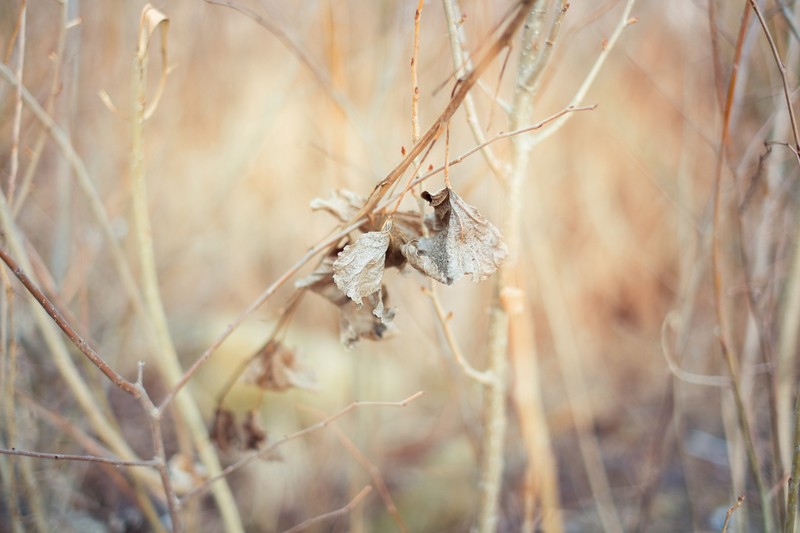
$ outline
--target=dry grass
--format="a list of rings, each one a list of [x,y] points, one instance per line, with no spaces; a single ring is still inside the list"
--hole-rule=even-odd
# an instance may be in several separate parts
[[[718,530],[739,493],[747,496],[728,529],[761,527],[759,499],[744,458],[729,388],[691,384],[669,371],[664,348],[686,373],[728,377],[717,336],[711,260],[712,202],[723,109],[716,89],[727,86],[743,4],[716,3],[721,79],[716,81],[706,2],[643,2],[584,102],[599,108],[576,114],[562,130],[535,148],[523,196],[524,232],[520,253],[526,314],[518,352],[537,358],[541,395],[554,454],[565,531],[598,531],[601,527],[576,434],[594,434],[625,531]],[[145,126],[145,171],[159,280],[166,313],[184,368],[188,367],[255,298],[332,228],[332,218],[308,209],[309,201],[343,187],[367,195],[412,146],[410,70],[416,2],[244,2],[288,34],[324,76],[324,82],[273,34],[237,11],[196,0],[158,5],[169,18],[169,78],[159,107]],[[337,431],[321,430],[286,443],[268,460],[254,462],[229,478],[246,531],[278,531],[339,508],[345,510],[317,530],[390,531],[400,517],[409,531],[468,531],[475,519],[481,426],[481,391],[454,362],[419,274],[389,275],[389,291],[400,333],[387,341],[362,343],[350,353],[340,346],[335,308],[313,293],[303,299],[283,339],[317,375],[318,390],[258,393],[253,387],[237,387],[227,403],[239,416],[256,407],[270,442],[314,424],[356,400],[396,402],[422,389],[427,393],[402,409],[361,406],[336,421]],[[790,462],[791,412],[779,411],[783,471],[776,471],[768,395],[794,398],[794,362],[783,363],[781,390],[768,377],[795,324],[785,294],[794,282],[797,157],[777,144],[758,173],[764,140],[795,144],[782,118],[786,111],[778,70],[754,16],[744,49],[723,172],[722,293],[766,489],[786,483]],[[131,68],[143,2],[80,5],[80,22],[67,30],[63,57],[57,56],[61,14],[57,2],[28,4],[23,83],[67,133],[95,184],[135,276],[140,275],[131,219],[130,124],[107,109],[96,94],[103,89],[123,111],[131,99]],[[35,274],[61,307],[109,364],[133,382],[142,359],[145,386],[156,401],[165,393],[144,328],[123,288],[101,229],[63,154],[50,139],[35,153],[43,128],[23,105],[15,193],[34,163],[31,187],[16,219],[30,255],[41,258]],[[96,454],[75,433],[92,434],[31,319],[31,306],[14,280],[13,308],[3,299],[3,397],[7,397],[11,356],[16,353],[15,440],[0,431],[1,446],[55,453]],[[17,487],[28,483],[41,497],[45,525],[82,530],[81,519],[133,532],[148,529],[139,508],[113,473],[95,464],[5,458],[0,469],[5,491],[13,468]],[[619,16],[622,2],[575,2],[566,17],[535,107],[540,120],[564,108],[596,58]],[[234,332],[188,385],[209,425],[218,391],[238,365],[264,343],[292,291],[289,283]],[[448,103],[453,69],[442,8],[430,2],[421,17],[419,62],[420,124],[424,130]],[[463,281],[438,291],[460,348],[475,367],[484,368],[491,285]],[[150,440],[140,408],[79,360],[78,367],[135,452],[149,459]],[[511,412],[499,530],[516,532],[524,520],[525,448],[519,422]],[[479,154],[451,168],[452,184],[490,220],[503,220],[500,186]],[[16,87],[0,82],[0,175],[4,192],[12,173]],[[483,43],[507,9],[506,3],[464,1],[466,41],[474,47]],[[496,60],[473,93],[487,136],[509,128],[503,111],[490,101],[503,63]],[[799,47],[778,12],[767,12],[768,22],[793,76]],[[212,498],[198,497],[186,527],[213,532],[222,526]],[[476,145],[460,111],[451,124],[450,157]],[[20,3],[0,4],[0,44],[11,46]],[[393,518],[379,492],[359,495],[378,472],[398,510]],[[167,457],[184,447],[181,424],[166,423]],[[510,99],[517,56],[513,50],[497,94]],[[587,385],[569,402],[566,379],[575,379],[576,364]],[[161,58],[152,49],[148,91],[156,88]],[[749,330],[747,291],[752,290],[760,328]],[[11,528],[12,508],[0,505],[0,531]],[[56,65],[61,69],[52,109],[46,106]],[[443,143],[438,143],[427,160],[436,167],[444,161]],[[510,157],[508,140],[492,145],[501,161]],[[755,330],[760,331],[773,358],[763,360]],[[27,514],[34,502],[22,490],[19,511]],[[220,460],[228,465],[240,456],[225,451]],[[10,53],[6,65],[15,70],[19,54]],[[440,189],[440,175],[425,186]]]

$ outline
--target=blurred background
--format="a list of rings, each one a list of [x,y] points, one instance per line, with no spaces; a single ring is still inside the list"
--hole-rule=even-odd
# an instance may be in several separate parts
[[[562,130],[535,147],[523,196],[524,241],[520,256],[525,294],[524,343],[514,347],[535,369],[533,375],[514,371],[499,530],[518,531],[525,518],[527,456],[521,428],[529,414],[513,395],[530,393],[544,412],[564,531],[603,531],[599,513],[615,513],[624,531],[717,531],[739,494],[747,496],[731,527],[758,531],[762,509],[744,455],[718,335],[711,257],[713,197],[724,101],[745,2],[641,1],[583,102],[598,108],[574,114]],[[309,209],[309,202],[343,187],[366,196],[412,145],[410,68],[417,1],[241,1],[275,31],[228,7],[183,0],[155,3],[170,20],[167,38],[170,73],[160,102],[145,127],[145,167],[160,288],[181,361],[188,367],[261,292],[334,228],[334,218]],[[229,478],[247,531],[278,531],[344,505],[379,473],[409,532],[468,531],[475,520],[483,391],[456,366],[418,272],[386,275],[398,332],[392,338],[346,350],[339,341],[337,308],[316,294],[305,296],[282,339],[316,378],[316,389],[260,393],[252,386],[238,385],[225,406],[240,416],[254,408],[270,442],[315,423],[356,400],[399,401],[422,389],[426,394],[403,408],[365,406],[352,410],[332,427],[289,442],[268,460],[253,463]],[[749,17],[723,168],[722,295],[756,447],[771,496],[786,482],[797,331],[791,291],[797,205],[796,156],[784,143],[793,145],[779,73],[757,20]],[[66,134],[91,176],[135,275],[140,270],[131,225],[130,181],[132,69],[143,2],[48,2],[27,4],[23,83]],[[113,368],[134,380],[137,360],[147,361],[145,383],[157,399],[164,389],[112,260],[106,241],[65,156],[26,107],[22,107],[15,218],[30,254],[39,257],[38,273]],[[38,336],[18,282],[10,282],[18,298],[2,324],[13,329],[19,350],[13,387],[4,362],[4,390],[16,390],[19,441],[2,445],[48,452],[87,453],[73,435],[41,413],[54,413],[84,428],[82,416]],[[30,462],[49,523],[86,531],[147,531],[135,507],[96,464]],[[543,120],[567,106],[619,23],[624,1],[574,2],[568,10],[537,98],[536,116]],[[193,379],[189,387],[210,427],[217,394],[241,363],[265,343],[293,291],[293,280],[315,269],[315,259],[240,326]],[[442,4],[429,0],[422,9],[418,63],[420,124],[424,131],[449,102],[454,70]],[[475,285],[465,279],[438,291],[460,347],[475,367],[484,368],[493,279]],[[473,93],[486,137],[510,128],[504,105],[512,97],[519,40],[506,61],[496,60]],[[505,213],[501,184],[477,153],[450,169],[454,188],[499,227]],[[108,397],[121,431],[140,454],[149,454],[146,424],[138,408],[81,361],[79,367]],[[484,50],[511,3],[464,0],[462,26],[469,50]],[[399,526],[375,492],[356,508],[318,531],[393,531]],[[5,191],[11,170],[16,88],[6,79],[0,83],[0,165]],[[785,16],[770,3],[764,9],[779,50],[787,59],[790,89],[796,86],[798,43]],[[5,63],[12,72],[19,66],[18,0],[0,1],[0,38]],[[460,110],[451,122],[450,158],[477,145]],[[220,530],[213,499],[197,500],[198,531]],[[154,94],[161,70],[160,35],[151,44],[148,96]],[[427,160],[438,167],[446,157],[440,141]],[[500,161],[509,161],[507,139],[492,145]],[[221,451],[223,465],[237,460],[240,451]],[[97,94],[104,90],[120,111],[112,112]],[[439,174],[424,185],[433,192],[444,186]],[[168,454],[175,450],[175,435],[167,431]]]

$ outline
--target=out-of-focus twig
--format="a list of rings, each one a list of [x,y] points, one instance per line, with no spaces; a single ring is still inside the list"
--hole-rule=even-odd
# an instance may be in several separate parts
[[[177,532],[180,528],[177,503],[166,466],[163,442],[160,431],[160,424],[155,407],[140,382],[132,383],[112,369],[105,361],[78,333],[20,267],[4,247],[0,246],[0,257],[53,321],[47,324],[55,323],[78,349],[115,385],[141,403],[151,422],[151,433],[154,449],[154,467],[160,474],[174,528]],[[114,432],[110,423],[97,413],[92,416],[92,401],[81,379],[74,368],[62,364],[62,372],[83,404],[84,408],[95,422],[95,426],[116,453],[123,452],[122,458],[136,456],[122,439]],[[3,216],[4,225],[9,229],[10,213],[4,197],[0,195],[0,212]],[[70,367],[76,376],[66,371]],[[58,357],[70,357],[66,353]],[[134,460],[121,459],[129,462]]]
[[[463,28],[463,18],[457,0],[443,0],[443,4],[448,28],[451,55],[457,78],[461,77],[472,68],[472,63],[469,57],[465,52],[465,38]],[[476,143],[483,144],[486,140],[485,133],[479,122],[475,102],[471,92],[464,97],[463,107],[467,121]],[[487,144],[480,150],[488,166],[494,175],[502,180],[506,179],[506,172],[502,164],[493,151]]]
[[[460,106],[466,96],[482,74],[501,51],[510,44],[511,40],[523,22],[534,0],[522,0],[516,8],[516,11],[498,38],[492,44],[477,63],[475,67],[458,82],[445,109],[418,141],[408,152],[405,158],[383,179],[376,185],[363,207],[351,222],[359,219],[372,212],[374,208],[419,155],[423,153],[437,139]]]
[[[356,116],[354,108],[343,94],[335,88],[328,75],[308,54],[295,38],[291,36],[279,25],[246,6],[232,0],[205,0],[208,4],[226,7],[230,8],[246,16],[275,36],[279,41],[307,67],[322,88],[348,118]]]
[[[712,250],[711,257],[716,319],[719,327],[719,340],[723,358],[730,375],[736,414],[747,454],[749,466],[756,484],[761,506],[762,525],[765,531],[772,531],[772,512],[769,502],[768,492],[764,482],[755,448],[750,423],[741,389],[737,355],[723,298],[722,259],[722,245],[721,241],[723,204],[722,197],[722,177],[726,148],[729,143],[729,130],[739,69],[751,9],[746,4],[741,21],[730,79],[728,84],[723,115],[721,138],[716,165],[715,182],[713,201],[714,209]]]
[[[755,0],[748,0],[753,9],[759,21],[770,46],[773,56],[778,67],[782,82],[786,105],[790,118],[793,136],[795,143],[794,148],[794,152],[799,163],[800,161],[800,136],[791,97],[786,67],[780,56],[779,52],[770,32],[760,8]]]
[[[383,501],[387,511],[392,517],[401,533],[408,533],[408,530],[401,516],[379,469],[355,444],[337,424],[330,424],[331,429],[336,435],[342,445],[350,454],[369,474],[380,496]],[[305,410],[313,413],[316,417],[325,418],[318,410],[309,408]]]
[[[268,457],[279,447],[289,441],[325,428],[334,421],[355,409],[368,406],[379,407],[405,407],[413,401],[424,395],[424,391],[418,391],[402,401],[395,402],[373,401],[355,401],[322,421],[285,436],[272,444],[261,449],[248,454],[226,468],[219,475],[211,477],[184,495],[180,501],[184,502],[206,492],[213,483],[239,470],[254,460],[260,458]]]
[[[12,141],[10,157],[10,170],[8,178],[7,190],[6,194],[9,202],[13,202],[18,172],[19,162],[20,128],[21,128],[23,76],[25,56],[27,17],[26,0],[22,0],[20,6],[19,17],[17,23],[18,27],[17,40],[17,66],[15,74],[17,81],[15,89],[14,108],[14,112],[12,124]]]
[[[22,450],[13,448],[9,449],[4,448],[0,448],[0,454],[4,455],[13,456],[29,457],[59,461],[72,461],[100,463],[124,467],[153,467],[157,466],[157,461],[151,460],[145,460],[129,461],[113,458],[88,455],[81,455],[57,453],[50,453]]]
[[[792,34],[797,41],[800,41],[800,31],[794,19],[794,16],[791,12],[785,1],[786,0],[776,0],[776,4],[777,4]]]
[[[113,383],[122,390],[137,399],[141,398],[142,392],[135,385],[113,370],[97,352],[83,340],[83,339],[72,327],[44,294],[32,281],[4,247],[0,245],[0,257],[51,318],[56,325],[63,331],[74,345]]]
[[[296,533],[304,530],[313,525],[348,514],[371,492],[372,488],[371,486],[367,485],[353,498],[343,507],[337,510],[320,515],[307,520],[289,529],[284,531],[284,533]]]
[[[144,165],[144,123],[156,108],[157,99],[148,107],[145,91],[148,68],[148,51],[156,28],[161,28],[161,44],[163,68],[162,82],[166,76],[167,17],[148,3],[142,11],[138,42],[133,64],[132,94],[133,98],[131,115],[132,137],[130,164],[133,204],[133,223],[139,254],[144,299],[148,316],[154,328],[159,353],[155,360],[162,378],[171,386],[179,382],[183,375],[180,363],[170,332],[160,292],[149,211]],[[221,470],[219,459],[209,440],[204,422],[193,396],[187,393],[176,396],[176,404],[182,420],[187,428],[200,459],[210,475],[217,475]],[[228,485],[225,481],[215,485],[212,491],[227,533],[238,533],[244,531],[236,503]],[[154,408],[149,419],[153,438],[162,444],[154,454],[164,462],[166,457],[159,457],[164,451],[161,439],[161,411]],[[169,504],[176,509],[173,519],[173,530],[182,529],[177,511],[176,494],[168,492],[167,496]]]
[[[619,22],[612,32],[608,39],[604,43],[603,48],[597,58],[570,102],[570,106],[578,106],[582,103],[588,92],[601,70],[605,62],[625,29],[637,21],[636,17],[631,17],[631,12],[637,0],[627,0],[621,17]],[[533,145],[540,143],[555,133],[569,120],[570,116],[565,115],[544,129],[531,141]]]
[[[491,384],[495,378],[490,371],[481,371],[473,367],[463,354],[454,335],[450,326],[450,320],[442,305],[435,288],[434,284],[429,288],[423,290],[431,299],[437,317],[448,344],[456,362],[461,368],[466,376],[481,384],[486,385]]]

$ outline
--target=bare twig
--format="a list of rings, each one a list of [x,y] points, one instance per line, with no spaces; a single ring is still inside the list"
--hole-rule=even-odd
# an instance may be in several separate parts
[[[671,373],[678,379],[684,382],[696,385],[716,387],[726,387],[731,385],[731,377],[703,375],[693,373],[683,370],[675,360],[672,347],[667,337],[668,331],[673,328],[675,323],[679,320],[677,312],[671,312],[665,318],[662,324],[661,333],[661,346],[663,354]]]
[[[18,23],[17,48],[17,68],[15,74],[17,81],[15,89],[14,110],[14,114],[12,128],[12,142],[10,158],[10,172],[8,178],[8,188],[7,195],[9,202],[13,201],[19,165],[19,150],[22,107],[22,85],[25,55],[27,17],[26,0],[21,0]]]
[[[130,170],[132,184],[134,232],[137,240],[142,276],[143,295],[149,318],[153,325],[160,353],[155,361],[163,378],[171,385],[180,382],[183,373],[167,322],[166,314],[160,293],[148,205],[148,198],[144,167],[144,123],[154,110],[158,102],[158,92],[151,106],[147,105],[145,90],[148,68],[148,52],[152,35],[157,27],[162,27],[161,42],[163,68],[162,83],[166,75],[166,31],[168,20],[165,15],[148,4],[142,11],[138,43],[133,64],[132,92],[133,100],[131,117],[132,135]],[[176,404],[200,459],[211,476],[221,472],[221,465],[215,451],[208,438],[205,424],[194,398],[187,393],[176,397]],[[213,494],[228,533],[236,533],[244,531],[236,503],[226,481],[213,486]],[[153,407],[150,413],[150,424],[155,448],[154,456],[161,461],[162,479],[170,506],[177,508],[177,500],[164,464],[166,460],[161,433],[161,411]],[[175,531],[183,528],[175,511],[172,526]]]
[[[755,0],[748,0],[754,10],[770,46],[774,58],[779,70],[783,86],[783,90],[786,102],[786,106],[789,113],[793,136],[795,143],[794,148],[794,152],[800,162],[800,155],[796,155],[800,152],[800,133],[798,133],[798,128],[791,97],[786,67],[781,58],[776,45],[773,39],[760,8]]]
[[[355,111],[353,107],[344,95],[336,89],[327,73],[317,65],[295,38],[289,35],[280,25],[275,23],[244,5],[230,0],[205,0],[208,4],[226,7],[230,8],[246,16],[275,36],[280,42],[306,66],[326,93],[345,115],[351,117],[355,116]]]
[[[414,33],[413,48],[411,66],[412,102],[411,111],[412,139],[415,144],[420,136],[420,131],[418,111],[419,98],[420,90],[418,85],[417,72],[417,67],[419,47],[419,41],[420,23],[421,15],[424,3],[424,0],[419,0],[415,13],[414,22]]]
[[[726,515],[721,532],[722,533],[726,533],[731,519],[734,512],[741,506],[745,499],[745,495],[740,495],[735,503],[727,510]]]
[[[347,504],[343,507],[337,510],[314,517],[303,522],[289,529],[284,531],[284,533],[296,533],[304,530],[311,526],[331,519],[340,517],[348,514],[371,492],[372,488],[371,486],[367,485]]]
[[[443,308],[443,307],[433,284],[431,287],[423,290],[431,299],[436,315],[441,326],[447,342],[453,354],[455,361],[462,369],[466,376],[483,385],[490,385],[494,380],[494,374],[490,371],[481,371],[474,368],[464,356],[460,349],[450,326],[450,318]]]
[[[716,319],[719,327],[719,340],[723,358],[731,378],[732,390],[740,429],[744,442],[750,468],[757,486],[761,505],[762,524],[765,531],[772,531],[772,515],[767,492],[756,453],[748,415],[742,394],[737,359],[729,322],[723,300],[724,293],[721,267],[722,257],[721,233],[722,229],[722,175],[726,149],[729,143],[729,129],[740,62],[751,9],[745,6],[738,37],[731,75],[727,89],[722,125],[721,140],[717,156],[713,203],[714,207],[712,252],[711,257]]]
[[[443,131],[445,127],[460,106],[463,100],[488,66],[503,49],[510,44],[511,40],[523,22],[531,5],[534,0],[522,0],[516,8],[516,12],[499,37],[492,44],[474,68],[463,78],[458,82],[448,104],[445,109],[420,139],[408,152],[405,158],[382,180],[375,187],[362,209],[352,220],[357,220],[372,212],[387,192],[405,172],[414,160],[434,142]]]
[[[3,362],[5,371],[0,374],[4,378],[2,383],[3,413],[5,431],[3,436],[9,446],[17,440],[17,431],[15,401],[15,391],[17,376],[17,352],[13,324],[14,316],[13,312],[14,295],[5,272],[3,272],[3,285],[5,289],[4,314],[0,318],[3,322],[2,352],[6,355]],[[22,109],[22,84],[25,56],[27,17],[27,2],[21,0],[13,40],[9,42],[9,56],[16,44],[17,56],[16,79],[11,136],[10,165],[7,186],[8,199],[12,199],[15,192],[18,172]],[[2,467],[3,488],[8,506],[11,531],[22,531],[23,525],[21,521],[16,469],[4,461]]]
[[[623,31],[629,26],[638,20],[635,18],[631,18],[631,12],[637,0],[627,0],[621,17],[619,22],[608,39],[604,44],[603,48],[597,58],[570,102],[570,107],[575,106],[579,106],[583,101],[608,57],[618,41]],[[549,127],[542,130],[531,142],[534,146],[540,143],[555,133],[569,120],[570,116],[566,115],[553,122]]]
[[[74,345],[113,383],[123,391],[138,399],[142,397],[142,391],[110,367],[103,359],[72,327],[44,294],[31,280],[3,246],[0,246],[0,257],[6,264],[57,325],[67,336]]]
[[[160,428],[160,420],[158,412],[141,384],[134,384],[127,380],[111,368],[105,361],[78,333],[66,320],[60,312],[31,280],[23,270],[9,254],[4,247],[0,246],[0,257],[41,306],[54,322],[80,351],[115,385],[139,401],[148,415],[151,423],[151,433],[154,449],[154,467],[158,472],[164,487],[174,531],[178,531],[180,527],[177,503],[166,466],[163,444]],[[3,203],[3,213],[7,212],[7,204]],[[127,450],[127,446],[117,446],[122,449]],[[134,455],[129,450],[126,455]]]
[[[112,458],[88,455],[80,455],[56,453],[48,453],[32,451],[20,450],[13,448],[8,449],[4,448],[0,448],[0,454],[4,455],[28,457],[43,459],[48,459],[58,461],[74,461],[100,463],[116,466],[137,467],[156,467],[159,461],[153,460],[147,460],[127,461],[116,458]]]
[[[224,469],[219,475],[211,477],[184,495],[181,501],[184,502],[206,492],[213,483],[244,467],[256,459],[270,456],[276,449],[289,441],[325,428],[334,421],[355,409],[368,406],[379,407],[404,407],[424,394],[424,391],[419,391],[404,400],[397,402],[365,401],[356,401],[330,416],[324,420],[285,436],[272,444],[249,454]]]
[[[407,528],[401,516],[379,469],[355,444],[337,424],[331,424],[331,428],[340,442],[351,455],[369,474],[383,501],[387,511],[392,517],[401,533],[407,533]],[[317,409],[307,408],[308,411],[319,417],[325,417]]]
[[[468,55],[465,51],[465,36],[462,26],[463,22],[460,8],[456,0],[443,0],[444,9],[448,27],[448,34],[450,41],[450,47],[453,64],[456,69],[456,76],[460,78],[472,68],[472,63]],[[506,179],[506,171],[488,144],[483,144],[487,139],[478,119],[474,98],[471,92],[465,96],[463,105],[467,121],[476,143],[484,146],[480,151],[493,174],[502,180]]]

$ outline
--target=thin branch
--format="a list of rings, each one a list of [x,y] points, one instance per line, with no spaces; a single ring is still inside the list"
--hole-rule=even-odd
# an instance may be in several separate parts
[[[361,407],[404,407],[424,394],[424,391],[419,391],[403,400],[396,402],[370,401],[355,401],[322,421],[285,436],[272,444],[249,454],[224,469],[219,475],[211,477],[184,495],[180,501],[184,502],[207,491],[213,483],[244,467],[256,459],[270,456],[275,450],[287,442],[325,428],[334,421],[355,409]]]
[[[363,453],[338,425],[332,424],[331,429],[336,435],[340,442],[351,455],[369,474],[383,501],[387,511],[393,518],[399,530],[403,533],[407,533],[408,529],[399,513],[396,505],[378,467],[370,461],[368,457]],[[319,417],[323,417],[318,410],[309,408],[306,410]]]
[[[409,151],[404,159],[382,180],[376,185],[362,209],[352,220],[355,221],[372,212],[387,192],[404,173],[415,159],[432,143],[438,138],[471,89],[485,70],[494,59],[505,47],[509,46],[514,35],[525,19],[528,11],[534,0],[522,0],[517,7],[516,13],[498,38],[490,47],[473,69],[457,83],[451,99],[445,109],[418,141]]]
[[[463,20],[460,8],[456,0],[443,0],[444,9],[446,17],[450,42],[450,47],[453,65],[457,69],[456,76],[460,77],[473,67],[469,56],[465,52],[465,38],[462,26]],[[478,144],[483,146],[481,152],[488,166],[494,175],[502,180],[506,178],[506,173],[501,163],[488,145],[483,145],[486,140],[485,133],[478,120],[476,106],[471,92],[465,96],[463,105],[467,122],[475,140]]]
[[[483,385],[489,385],[494,382],[495,376],[491,371],[481,371],[474,368],[464,356],[460,349],[450,326],[450,318],[443,308],[435,288],[432,284],[430,289],[423,288],[423,290],[431,299],[435,312],[443,331],[445,338],[457,364],[461,367],[466,376]]]
[[[418,141],[420,134],[418,107],[420,90],[418,85],[417,68],[419,45],[420,20],[424,2],[424,0],[420,0],[415,12],[414,23],[414,32],[413,49],[411,63],[412,104],[411,111],[412,138],[414,143]]]
[[[284,533],[295,533],[304,530],[313,525],[348,514],[371,492],[372,488],[371,486],[367,485],[347,504],[343,507],[337,510],[314,517],[303,522],[289,529],[284,531]]]
[[[798,41],[800,41],[800,31],[794,19],[794,16],[789,9],[784,0],[775,0],[794,38]]]
[[[780,56],[777,47],[765,21],[760,8],[755,0],[749,0],[750,4],[755,12],[770,46],[773,56],[778,67],[782,81],[784,93],[787,109],[789,113],[793,136],[795,143],[794,150],[795,154],[800,153],[800,136],[791,98],[786,67]],[[797,160],[800,161],[800,155]]]
[[[744,41],[751,11],[746,6],[741,20],[730,79],[728,84],[724,110],[720,144],[717,156],[713,202],[713,235],[711,259],[714,294],[714,305],[717,323],[720,330],[719,340],[723,358],[731,378],[732,389],[739,426],[744,442],[750,468],[756,483],[761,505],[762,526],[765,531],[772,531],[772,516],[766,487],[764,482],[755,448],[750,423],[742,395],[739,376],[737,355],[734,351],[733,341],[723,302],[724,293],[721,266],[722,245],[721,240],[722,210],[722,177],[726,148],[729,143],[729,129]]]
[[[17,67],[15,75],[17,80],[15,89],[14,108],[14,113],[12,127],[12,143],[10,157],[10,172],[8,178],[8,186],[7,195],[9,203],[13,203],[19,164],[19,153],[22,107],[22,85],[25,55],[27,16],[27,9],[26,0],[21,1],[18,23],[19,29],[17,44]]]
[[[603,66],[619,39],[623,31],[629,26],[635,23],[639,19],[631,18],[631,12],[637,0],[628,0],[618,23],[611,35],[605,43],[601,52],[597,58],[580,86],[573,97],[569,107],[577,106],[581,104]],[[567,121],[571,117],[565,116],[554,122],[547,128],[540,132],[535,139],[532,140],[533,145],[538,144],[557,132]]]
[[[745,499],[745,495],[740,495],[735,503],[727,510],[726,515],[721,532],[722,533],[726,533],[731,519],[734,512],[741,506]]]
[[[149,460],[127,461],[116,458],[112,458],[88,455],[80,455],[56,453],[49,453],[21,450],[14,448],[0,448],[0,454],[4,455],[15,456],[29,457],[41,459],[48,459],[58,461],[70,461],[89,462],[106,464],[123,467],[157,467],[159,463],[155,460]]]
[[[156,452],[154,466],[160,475],[165,492],[170,513],[175,530],[179,527],[177,500],[171,486],[171,481],[166,466],[158,412],[143,387],[139,384],[131,383],[111,368],[105,361],[78,333],[14,260],[4,247],[0,246],[0,257],[56,324],[79,350],[111,381],[119,388],[139,401],[142,405],[150,420],[153,445]]]
[[[148,70],[148,50],[156,28],[161,27],[162,71],[162,83],[166,76],[166,51],[168,18],[149,4],[143,8],[138,41],[132,69],[132,91],[130,169],[131,188],[133,201],[132,220],[140,264],[142,289],[148,317],[153,326],[159,353],[155,361],[162,377],[170,386],[179,382],[184,375],[168,325],[165,308],[161,297],[153,239],[153,230],[149,214],[144,147],[145,143],[144,124],[158,103],[158,92],[150,105],[147,104],[146,85]],[[176,398],[177,409],[191,439],[179,440],[183,453],[190,454],[193,445],[202,464],[211,475],[218,474],[222,469],[218,456],[208,439],[206,427],[194,397],[187,393]],[[170,507],[173,532],[179,532],[184,528],[177,510],[179,505],[166,466],[166,458],[161,431],[161,411],[154,407],[148,412],[154,448],[154,457],[160,461],[159,470]],[[244,530],[235,500],[228,484],[224,482],[216,485],[212,492],[226,532],[236,533]]]
[[[205,0],[208,4],[226,7],[230,8],[246,16],[275,36],[278,40],[308,68],[319,84],[341,111],[348,116],[356,116],[353,107],[342,93],[335,88],[327,73],[320,68],[306,52],[303,47],[278,24],[274,23],[251,9],[232,0]]]
[[[674,354],[667,337],[668,330],[678,319],[677,313],[672,312],[667,315],[662,324],[661,333],[661,346],[663,354],[671,373],[678,379],[687,383],[696,385],[716,387],[727,387],[731,385],[731,378],[724,376],[713,376],[697,374],[683,370],[675,360]]]
[[[142,391],[111,368],[95,350],[87,343],[83,339],[37,286],[33,282],[12,257],[4,247],[0,245],[0,257],[19,280],[76,347],[111,381],[122,390],[137,399],[142,398]]]

